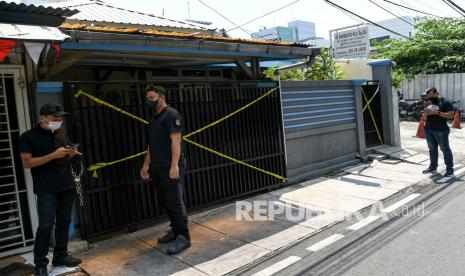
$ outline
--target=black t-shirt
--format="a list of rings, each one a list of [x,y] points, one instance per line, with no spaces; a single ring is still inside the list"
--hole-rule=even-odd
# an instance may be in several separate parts
[[[55,159],[43,165],[37,167],[31,168],[31,172],[33,180],[33,189],[35,194],[51,192],[59,192],[74,188],[75,186],[71,172],[71,161],[69,157],[63,157],[65,158]],[[70,142],[64,129],[59,129],[58,131],[52,132],[43,128],[39,124],[34,128],[27,131],[21,135],[19,149],[20,153],[31,153],[33,157],[39,157],[47,155],[53,152],[58,148],[70,145]]]
[[[150,149],[151,163],[151,167],[170,167],[172,155],[170,134],[175,133],[182,133],[183,128],[183,124],[181,116],[178,111],[168,106],[167,106],[158,114],[154,116],[148,127],[148,141]],[[179,163],[183,165],[185,161],[184,152],[184,146],[182,141],[181,143],[181,153]]]
[[[447,119],[444,118],[438,115],[429,115],[431,116],[427,116],[425,127],[426,128],[433,130],[446,130],[450,128],[447,124]],[[436,100],[431,100],[426,103],[426,108],[430,108],[433,109],[438,110],[441,112],[448,112],[453,110],[453,106],[451,102],[447,101],[444,98],[440,98]]]

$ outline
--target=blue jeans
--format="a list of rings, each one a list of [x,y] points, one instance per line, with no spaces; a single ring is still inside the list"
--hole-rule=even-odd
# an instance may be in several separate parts
[[[71,220],[72,208],[75,197],[74,189],[70,189],[62,192],[44,193],[37,194],[37,205],[39,221],[39,225],[37,229],[34,246],[34,262],[37,267],[46,267],[49,261],[47,257],[49,246],[49,241],[54,223],[55,225],[55,241],[56,245],[54,249],[54,257],[66,256],[67,252],[69,228]]]
[[[425,134],[429,150],[430,158],[430,168],[437,168],[438,164],[438,146],[439,146],[444,155],[444,159],[446,166],[447,171],[453,171],[453,157],[452,152],[449,145],[449,135],[450,131],[449,129],[445,130],[432,130],[425,127]]]

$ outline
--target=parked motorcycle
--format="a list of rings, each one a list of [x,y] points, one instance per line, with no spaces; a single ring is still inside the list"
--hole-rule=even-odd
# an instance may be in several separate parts
[[[426,94],[422,94],[422,99],[403,100],[403,97],[399,97],[399,101],[398,105],[399,109],[399,118],[407,120],[414,120],[419,121],[425,107],[427,101]],[[457,104],[462,101],[451,101],[454,107],[454,111],[459,111],[459,117],[463,120],[465,116],[465,112]]]
[[[419,121],[425,107],[425,101],[421,100],[417,100],[416,99],[412,100],[400,100],[398,105],[399,107],[399,117],[400,119],[413,120]]]

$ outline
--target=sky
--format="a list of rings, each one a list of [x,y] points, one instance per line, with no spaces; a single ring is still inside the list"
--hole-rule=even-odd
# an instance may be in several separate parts
[[[235,28],[235,24],[240,25],[293,2],[296,2],[243,27],[245,31],[238,29],[227,32],[231,37],[250,38],[250,33],[258,31],[261,27],[287,26],[288,21],[299,20],[310,21],[316,23],[316,34],[320,37],[329,38],[329,30],[360,23],[360,20],[350,16],[330,5],[323,0],[200,0],[101,0],[118,7],[158,15],[163,15],[168,18],[179,19],[190,19],[213,22],[212,27],[229,30]],[[423,15],[388,3],[384,0],[333,0],[331,1],[372,21],[378,21],[395,17],[369,1],[372,1],[386,8],[397,16],[409,15],[414,17]],[[457,12],[445,4],[443,0],[389,0],[393,2],[442,17],[460,16]],[[465,0],[454,0],[454,2],[465,9]],[[227,20],[205,6],[202,2],[222,14]],[[60,0],[48,0],[52,2]],[[41,0],[33,0],[33,2]]]
[[[317,36],[329,38],[329,30],[345,26],[356,24],[360,22],[328,4],[323,0],[301,0],[293,4],[243,27],[247,32],[256,32],[263,26],[269,27],[278,26],[287,26],[287,22],[294,20],[302,20],[315,22]],[[198,0],[110,0],[103,0],[118,6],[124,8],[161,15],[169,18],[184,19],[192,19],[212,22],[214,27],[220,28],[231,29],[235,26],[205,6]],[[296,0],[200,0],[220,13],[234,23],[240,25],[251,20],[295,1]],[[367,0],[333,0],[331,1],[373,21],[377,21],[395,17]],[[449,7],[441,0],[391,0],[391,1],[442,17],[459,16],[456,12]],[[406,15],[417,16],[421,14],[397,7],[382,0],[371,0],[387,8],[396,15]],[[250,38],[249,33],[237,29],[227,33],[234,37]],[[454,2],[465,9],[465,0],[454,0]]]

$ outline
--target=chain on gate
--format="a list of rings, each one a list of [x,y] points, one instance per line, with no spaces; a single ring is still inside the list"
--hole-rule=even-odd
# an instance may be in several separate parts
[[[80,159],[79,163],[80,167],[79,169],[79,173],[76,173],[71,163],[71,173],[76,186],[76,191],[78,198],[79,204],[81,207],[84,206],[84,199],[81,181],[82,176],[84,171],[84,167],[82,162]]]

